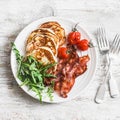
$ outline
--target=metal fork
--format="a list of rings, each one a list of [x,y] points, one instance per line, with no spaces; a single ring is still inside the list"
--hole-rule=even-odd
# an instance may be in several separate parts
[[[109,51],[110,47],[109,42],[106,38],[106,36],[105,29],[100,27],[99,29],[98,27],[97,34],[97,40],[99,49],[101,54],[104,55],[105,55],[106,59],[106,64],[105,68],[107,68],[107,70],[104,78],[97,91],[96,98],[95,96],[95,101],[98,103],[102,103],[104,99],[106,86],[105,85],[107,79],[107,75],[109,70],[110,62],[109,55]]]
[[[115,55],[117,55],[120,51],[120,35],[116,34],[116,35],[110,47],[110,57],[111,61],[109,75],[110,76],[109,81],[109,86],[111,97],[115,98],[119,96],[119,90],[116,82],[114,78],[113,78],[111,66],[113,58],[114,59],[115,59]]]

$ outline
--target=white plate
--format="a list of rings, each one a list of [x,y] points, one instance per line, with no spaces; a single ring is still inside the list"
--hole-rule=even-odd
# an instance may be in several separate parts
[[[75,98],[76,96],[80,95],[80,94],[86,87],[90,82],[92,80],[95,73],[96,65],[96,52],[95,48],[92,48],[88,50],[87,53],[85,51],[84,54],[88,54],[90,56],[90,60],[88,64],[88,68],[86,72],[78,77],[76,80],[74,85],[72,89],[69,93],[67,98],[63,98],[59,96],[55,93],[53,94],[54,96],[53,101],[50,101],[48,97],[45,96],[43,99],[43,102],[56,103],[68,101]],[[76,23],[72,21],[65,19],[57,17],[46,17],[48,18],[43,18],[36,21],[30,24],[22,30],[18,36],[17,37],[15,41],[16,46],[17,48],[23,56],[25,53],[25,46],[26,40],[28,36],[33,30],[37,29],[39,25],[45,22],[52,21],[56,21],[61,24],[61,26],[65,29],[66,35],[70,32],[72,28]],[[17,66],[15,54],[11,50],[11,66],[13,74],[15,78],[19,85],[21,84],[21,82],[17,77],[16,75],[17,71]],[[21,88],[28,94],[33,97],[37,99],[39,99],[33,91],[30,90],[29,91],[27,86],[22,86]],[[84,30],[79,26],[77,28],[80,32],[81,33],[83,38],[85,38],[89,40],[91,39],[87,32]]]

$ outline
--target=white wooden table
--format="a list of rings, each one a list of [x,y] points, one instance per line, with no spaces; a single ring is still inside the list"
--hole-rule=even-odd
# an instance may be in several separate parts
[[[94,35],[94,33],[99,25],[104,25],[107,30],[109,40],[111,40],[116,33],[120,33],[120,1],[118,0],[75,0],[43,0],[0,0],[0,120],[120,120],[120,98],[114,99],[110,98],[109,92],[107,88],[105,99],[107,100],[102,104],[97,104],[93,101],[98,87],[101,81],[101,77],[103,76],[103,71],[102,73],[103,67],[102,56],[99,55],[98,64],[96,73],[95,77],[93,81],[85,91],[77,98],[71,101],[59,104],[47,104],[45,103],[41,104],[36,100],[27,95],[17,84],[12,74],[10,66],[10,42],[15,40],[15,38],[17,35],[25,26],[33,21],[43,17],[50,16],[52,15],[51,8],[52,6],[55,10],[55,15],[74,20],[82,25],[89,32]],[[113,69],[115,78],[118,83],[120,89],[120,60],[114,62]]]

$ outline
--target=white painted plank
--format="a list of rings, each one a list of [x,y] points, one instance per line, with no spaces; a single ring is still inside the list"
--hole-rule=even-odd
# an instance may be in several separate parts
[[[0,0],[0,11],[1,15],[0,20],[0,27],[1,25],[0,32],[0,119],[3,120],[62,120],[64,119],[73,120],[120,120],[120,102],[119,98],[117,99],[111,99],[109,95],[108,88],[106,95],[106,102],[100,105],[94,103],[94,99],[95,95],[103,74],[102,69],[103,71],[103,65],[102,60],[100,55],[100,57],[97,69],[96,76],[93,81],[90,85],[80,96],[73,100],[69,102],[58,104],[47,104],[45,103],[41,104],[36,100],[32,98],[23,91],[17,84],[12,74],[10,66],[10,42],[14,40],[18,33],[28,24],[33,21],[42,17],[48,16],[52,14],[51,7],[47,8],[46,6],[51,6],[56,7],[57,11],[57,16],[59,16],[73,20],[80,23],[89,33],[94,33],[97,27],[102,24],[107,28],[108,34],[109,39],[111,40],[115,33],[120,32],[119,27],[120,29],[120,0],[90,0],[92,1],[84,0],[77,0],[76,2],[73,0],[47,0],[43,1],[37,0],[22,0],[18,1],[14,0]],[[120,80],[119,82],[120,74],[120,61],[116,61],[113,66],[115,77],[120,87]]]
[[[109,10],[113,10],[120,9],[119,7],[120,5],[120,1],[118,0],[89,0],[91,1],[85,0],[75,0],[77,1],[73,0],[54,0],[56,7],[56,8],[61,9],[73,9],[88,10],[105,10],[103,9]]]

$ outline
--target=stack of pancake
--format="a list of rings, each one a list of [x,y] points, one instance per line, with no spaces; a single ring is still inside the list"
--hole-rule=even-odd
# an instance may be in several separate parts
[[[58,47],[64,44],[65,42],[65,31],[58,22],[52,21],[48,21],[50,22],[43,23],[43,24],[39,26],[39,28],[33,31],[32,31],[27,40],[26,49],[26,54],[27,56],[31,55],[32,56],[42,63],[45,64],[47,64],[57,62],[57,51]]]

